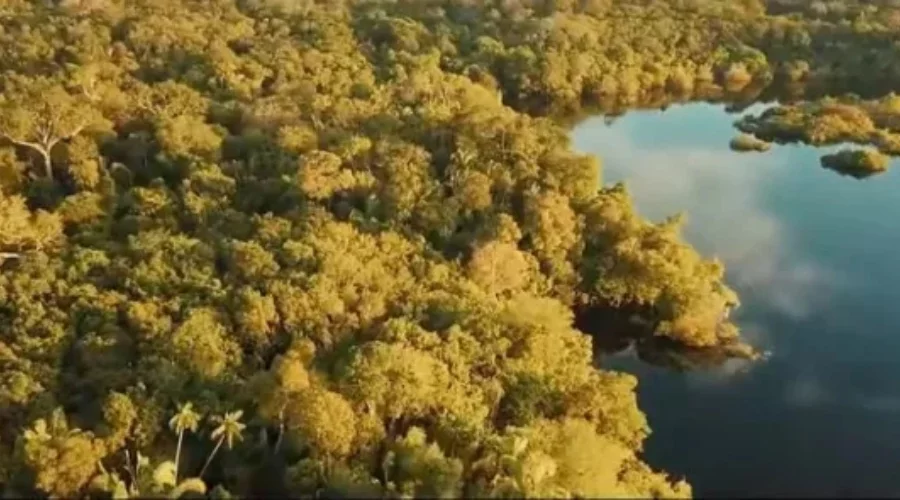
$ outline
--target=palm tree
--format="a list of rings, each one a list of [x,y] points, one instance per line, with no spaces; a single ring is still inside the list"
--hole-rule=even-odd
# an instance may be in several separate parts
[[[193,411],[191,401],[183,404],[179,405],[178,412],[169,420],[169,427],[178,434],[178,439],[175,458],[175,479],[177,484],[179,462],[184,432],[185,430],[189,430],[195,433],[199,425],[200,415]]]
[[[220,425],[211,433],[211,439],[218,439],[216,446],[212,451],[198,477],[202,478],[205,472],[223,443],[226,443],[229,449],[231,449],[235,440],[241,441],[242,437],[242,431],[247,426],[239,421],[243,413],[241,409],[234,412],[229,412],[222,416],[213,417],[213,421]]]

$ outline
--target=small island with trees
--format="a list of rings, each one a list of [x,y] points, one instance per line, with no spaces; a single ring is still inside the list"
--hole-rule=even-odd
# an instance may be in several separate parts
[[[880,99],[864,100],[852,96],[840,98],[826,98],[822,100],[780,105],[767,109],[758,116],[746,115],[734,125],[744,133],[752,134],[765,140],[781,143],[797,142],[817,146],[832,145],[846,143],[875,147],[884,154],[894,156],[900,155],[900,96],[890,94]]]
[[[824,155],[821,159],[822,166],[842,174],[858,178],[865,178],[886,171],[891,158],[873,149],[845,149],[833,154]]]

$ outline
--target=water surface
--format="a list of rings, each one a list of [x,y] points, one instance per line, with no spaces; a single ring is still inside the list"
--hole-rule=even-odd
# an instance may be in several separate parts
[[[812,496],[900,496],[900,272],[900,163],[884,174],[859,181],[820,167],[819,157],[830,149],[804,146],[775,146],[768,153],[736,153],[727,146],[736,132],[731,125],[736,118],[717,105],[693,104],[660,111],[637,111],[607,123],[600,117],[583,122],[572,132],[576,148],[602,157],[604,183],[626,181],[641,214],[657,221],[678,211],[687,213],[686,238],[706,255],[719,257],[727,266],[729,283],[740,293],[742,305],[735,316],[746,337],[759,347],[772,350],[772,358],[748,371],[726,366],[714,372],[679,374],[620,357],[602,363],[636,373],[640,377],[639,399],[653,429],[645,455],[652,465],[689,478],[697,495]]]

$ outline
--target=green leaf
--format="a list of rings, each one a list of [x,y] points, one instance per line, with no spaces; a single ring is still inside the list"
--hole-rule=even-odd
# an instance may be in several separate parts
[[[176,499],[189,492],[196,493],[202,495],[206,494],[207,488],[206,484],[199,478],[188,478],[183,481],[169,493],[169,498]]]
[[[176,486],[176,467],[174,461],[165,461],[157,466],[153,473],[153,477],[154,485],[160,490]]]
[[[516,436],[513,441],[513,456],[520,456],[524,452],[527,447],[529,442],[528,438],[520,436]]]
[[[127,499],[131,497],[129,494],[127,487],[124,481],[117,479],[115,481],[115,486],[112,492],[112,497],[114,500]]]

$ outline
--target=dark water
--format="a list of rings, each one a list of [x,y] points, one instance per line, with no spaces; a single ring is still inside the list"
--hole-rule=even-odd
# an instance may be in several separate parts
[[[734,153],[728,147],[737,115],[728,115],[721,106],[694,104],[661,111],[630,113],[608,125],[599,117],[578,125],[573,133],[576,149],[601,155],[605,182],[626,181],[642,214],[655,220],[682,210],[689,216],[685,237],[706,255],[720,257],[728,266],[728,281],[741,295],[742,305],[735,315],[746,336],[756,345],[772,351],[772,358],[747,370],[728,365],[713,372],[680,374],[634,361],[625,354],[602,362],[640,376],[639,399],[654,431],[647,443],[646,458],[656,467],[688,477],[699,496],[900,496],[900,163],[884,174],[859,181],[822,168],[817,158],[828,150],[801,146],[776,146],[768,153]]]

